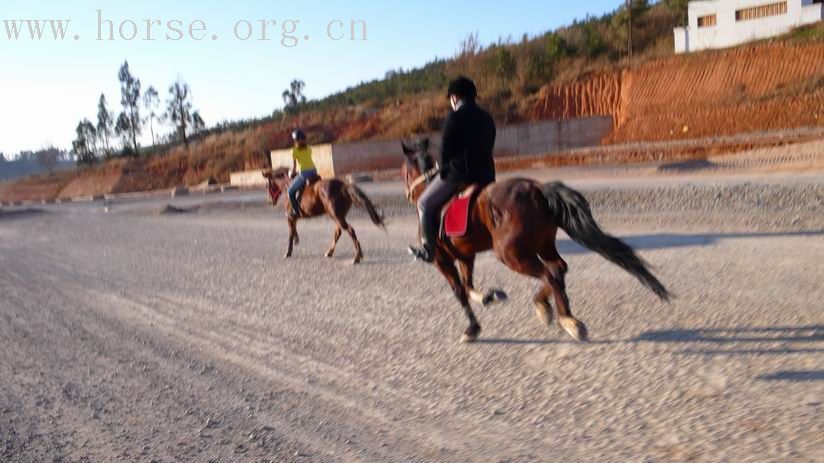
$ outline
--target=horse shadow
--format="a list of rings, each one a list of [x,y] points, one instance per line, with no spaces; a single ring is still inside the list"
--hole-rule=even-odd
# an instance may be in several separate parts
[[[524,345],[552,345],[571,344],[584,346],[588,344],[593,345],[656,343],[695,345],[679,352],[686,355],[747,355],[824,353],[824,348],[809,347],[799,348],[751,348],[728,350],[700,347],[705,345],[718,346],[730,344],[775,342],[792,343],[811,343],[824,342],[824,325],[810,325],[806,326],[709,328],[655,330],[646,331],[631,339],[615,339],[591,340],[583,344],[570,340],[544,339],[535,340],[527,339],[493,338],[477,340],[477,344],[507,345],[511,346]]]
[[[680,355],[731,356],[790,355],[824,353],[824,349],[808,343],[824,342],[824,325],[756,327],[655,330],[643,332],[631,341],[640,343],[644,342],[686,344],[690,346],[678,352]],[[733,344],[739,345],[747,343],[802,343],[804,347],[787,346],[777,347],[747,347],[730,349],[721,347]]]
[[[786,371],[780,371],[770,374],[756,377],[757,380],[766,381],[784,381],[797,382],[820,381],[824,381],[824,370],[794,371],[784,370]]]
[[[788,355],[809,354],[824,354],[824,348],[816,347],[797,348],[793,347],[726,349],[701,347],[707,345],[714,346],[745,343],[815,343],[824,342],[824,325],[809,325],[805,326],[711,328],[657,330],[643,332],[634,338],[622,340],[593,340],[583,344],[568,340],[534,340],[495,338],[477,340],[478,344],[496,345],[501,346],[580,345],[584,347],[588,345],[656,343],[683,344],[691,347],[676,352],[677,355],[728,356]],[[783,370],[754,377],[758,381],[806,382],[817,381],[824,381],[824,370]]]
[[[811,325],[805,326],[753,327],[680,329],[645,331],[633,340],[639,342],[697,343],[708,343],[721,344],[751,342],[819,342],[824,341],[824,325]]]

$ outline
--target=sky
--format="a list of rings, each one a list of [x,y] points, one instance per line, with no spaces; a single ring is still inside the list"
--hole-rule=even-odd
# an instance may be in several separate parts
[[[222,121],[262,117],[283,106],[281,93],[295,77],[305,81],[307,98],[317,99],[365,81],[383,77],[389,69],[420,67],[433,59],[454,56],[460,41],[475,31],[484,45],[509,36],[517,40],[525,34],[534,35],[571,23],[574,19],[615,10],[622,0],[515,0],[433,1],[304,0],[299,2],[234,0],[164,1],[115,1],[1,0],[0,5],[0,152],[10,154],[51,145],[69,149],[78,122],[85,117],[96,122],[98,96],[105,94],[112,111],[120,111],[120,93],[117,72],[126,59],[134,75],[140,79],[144,90],[154,85],[165,102],[169,86],[179,78],[190,84],[194,104],[209,126]],[[43,23],[42,39],[33,39],[25,20],[63,20],[64,39],[55,39],[52,26],[60,23]],[[20,27],[18,38],[13,38],[15,25]]]

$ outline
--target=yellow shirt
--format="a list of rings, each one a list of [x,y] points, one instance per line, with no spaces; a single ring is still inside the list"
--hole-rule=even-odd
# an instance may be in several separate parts
[[[297,161],[299,171],[303,172],[311,170],[316,170],[315,164],[313,163],[312,156],[312,150],[308,145],[302,148],[296,147],[293,148],[292,153],[293,158]]]

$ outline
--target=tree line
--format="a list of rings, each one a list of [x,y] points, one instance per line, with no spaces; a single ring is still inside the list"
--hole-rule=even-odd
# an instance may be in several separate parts
[[[0,152],[0,165],[7,163],[13,163],[36,164],[48,172],[49,174],[53,174],[59,162],[71,160],[72,156],[69,152],[53,146],[48,146],[35,151],[25,150],[20,152],[13,156]]]
[[[161,108],[160,93],[151,85],[143,92],[141,81],[132,72],[126,60],[121,67],[118,73],[121,97],[121,112],[116,116],[110,109],[105,94],[101,94],[99,99],[96,123],[88,119],[81,120],[75,129],[76,137],[72,144],[71,152],[76,158],[78,165],[91,165],[102,159],[109,159],[116,156],[127,157],[138,157],[141,151],[139,139],[148,125],[153,148],[159,143],[181,142],[188,146],[189,138],[205,130],[206,125],[199,111],[193,108],[190,86],[180,79],[171,84],[168,89],[165,108]],[[165,125],[172,127],[173,131],[164,136],[156,132]]]

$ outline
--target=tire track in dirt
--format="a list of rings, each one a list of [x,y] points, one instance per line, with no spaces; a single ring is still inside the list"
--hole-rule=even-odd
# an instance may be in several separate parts
[[[471,434],[455,434],[451,430],[435,427],[435,420],[426,420],[430,429],[424,434],[410,435],[404,431],[413,424],[403,419],[409,410],[426,411],[432,404],[415,397],[415,392],[390,388],[356,375],[348,371],[288,349],[272,337],[263,340],[252,331],[237,326],[217,332],[209,329],[192,320],[184,320],[174,315],[187,311],[184,307],[168,298],[130,296],[119,296],[91,291],[90,297],[99,301],[101,307],[119,307],[120,315],[129,322],[160,330],[170,337],[178,339],[213,358],[233,363],[261,377],[297,392],[306,392],[324,404],[320,409],[335,408],[343,414],[347,411],[363,416],[364,421],[359,425],[349,422],[351,428],[363,430],[377,422],[393,436],[392,453],[382,456],[388,458],[402,450],[408,458],[419,455],[425,447],[435,454],[442,452],[464,454],[471,452],[474,439],[512,448],[512,438],[502,439],[498,434],[483,432],[474,417],[456,415],[450,418],[463,419],[469,425],[461,429],[477,429]],[[299,434],[279,425],[277,431],[308,446],[324,442],[318,449],[330,456],[346,451],[347,447],[320,436],[305,437],[305,428]],[[364,446],[373,449],[383,448],[378,439]],[[322,379],[317,383],[307,382],[306,376],[314,376]],[[353,420],[350,412],[347,419]]]

